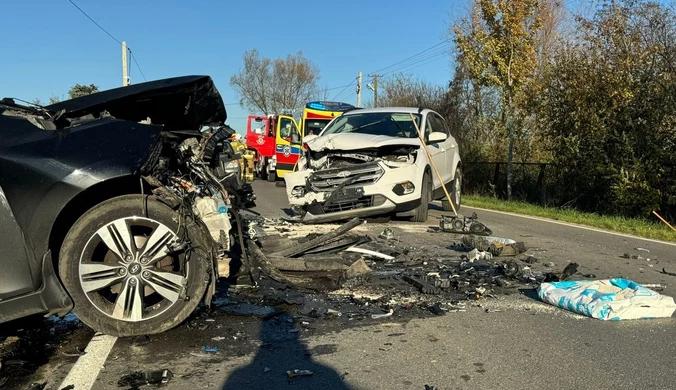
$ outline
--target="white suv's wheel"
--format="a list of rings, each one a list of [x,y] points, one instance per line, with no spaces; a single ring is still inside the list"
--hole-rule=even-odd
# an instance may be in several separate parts
[[[70,230],[63,243],[59,258],[59,273],[75,304],[74,313],[86,324],[96,330],[118,336],[128,336],[158,333],[178,325],[195,309],[204,293],[208,283],[208,269],[204,259],[180,253],[168,254],[166,249],[168,244],[178,242],[180,237],[187,233],[184,226],[179,229],[176,213],[165,205],[150,197],[146,203],[140,195],[131,195],[111,199],[96,206],[83,215]]]
[[[431,177],[429,173],[425,173],[423,177],[422,183],[421,194],[421,203],[414,211],[414,215],[411,220],[413,222],[426,222],[428,218],[429,210],[429,204],[432,200],[432,193],[433,183]]]
[[[451,196],[451,201],[452,201],[456,211],[458,211],[460,207],[461,203],[461,198],[462,172],[460,167],[458,167],[455,174],[454,179],[452,183],[451,188],[448,188],[449,193]],[[442,200],[442,204],[444,211],[454,211],[448,199]]]

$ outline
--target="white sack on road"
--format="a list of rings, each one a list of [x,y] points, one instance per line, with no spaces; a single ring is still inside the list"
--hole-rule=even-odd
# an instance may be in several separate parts
[[[538,290],[539,298],[545,302],[577,313],[599,319],[607,320],[646,319],[652,318],[671,317],[676,309],[674,298],[662,295],[628,279],[616,278],[615,279],[580,281],[567,281],[547,283],[542,283]]]

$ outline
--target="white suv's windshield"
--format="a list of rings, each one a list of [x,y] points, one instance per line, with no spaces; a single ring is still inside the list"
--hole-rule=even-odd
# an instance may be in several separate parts
[[[374,113],[358,113],[347,115],[342,115],[336,119],[325,128],[321,135],[344,133],[356,133],[376,135],[381,135],[404,138],[417,138],[417,133],[409,113],[399,113],[378,112]],[[421,118],[419,114],[412,114],[418,126],[420,126]]]

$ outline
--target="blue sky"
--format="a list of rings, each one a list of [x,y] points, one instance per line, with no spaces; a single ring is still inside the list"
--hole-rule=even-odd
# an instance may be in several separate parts
[[[378,1],[344,0],[340,2],[259,0],[253,1],[213,0],[190,1],[182,0],[73,0],[86,12],[116,38],[128,42],[147,80],[190,74],[207,74],[213,78],[226,103],[235,103],[239,100],[229,85],[229,78],[241,68],[243,52],[255,48],[264,56],[277,58],[300,50],[320,68],[320,86],[331,88],[351,83],[360,71],[366,74],[405,59],[447,38],[447,27],[452,16],[464,14],[465,1],[425,0],[423,8],[402,0]],[[99,29],[66,0],[4,1],[0,15],[0,34],[4,37],[0,73],[0,96],[47,100],[51,95],[64,96],[72,84],[95,84],[104,89],[121,86],[121,48],[116,42]],[[446,83],[451,73],[451,56],[440,53],[440,48],[430,52],[429,58],[404,68],[431,82]],[[227,106],[230,125],[242,133],[248,112],[236,104]],[[346,102],[357,103],[353,86],[341,94]],[[133,63],[131,73],[132,84],[144,81]],[[333,89],[329,96],[333,99],[342,89]],[[364,89],[364,98],[370,98],[370,91]]]
[[[191,74],[204,74],[212,76],[228,107],[228,123],[240,132],[244,132],[247,112],[237,104],[238,98],[229,85],[229,77],[241,69],[243,52],[256,47],[263,56],[277,58],[300,50],[320,68],[320,86],[333,88],[351,83],[361,70],[365,75],[401,61],[448,38],[448,23],[466,14],[468,0],[426,0],[415,2],[400,0],[287,1],[269,0],[244,1],[220,0],[73,0],[86,12],[116,38],[127,42],[148,80]],[[47,100],[50,95],[65,96],[72,84],[97,84],[102,90],[121,86],[121,47],[66,0],[3,1],[0,16],[0,33],[3,38],[0,78],[0,96]],[[430,82],[444,84],[450,79],[452,68],[451,43],[434,49],[407,66],[395,66],[378,73],[385,74],[396,70],[407,71]],[[355,88],[331,90],[329,97],[356,104]],[[144,81],[134,64],[130,71],[132,84]],[[580,6],[591,0],[568,0],[567,5]],[[371,92],[364,87],[364,99],[371,99]]]

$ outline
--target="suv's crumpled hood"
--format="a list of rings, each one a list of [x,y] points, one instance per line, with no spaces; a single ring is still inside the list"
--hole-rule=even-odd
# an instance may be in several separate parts
[[[391,146],[413,146],[420,147],[420,140],[416,138],[403,138],[380,135],[375,135],[355,133],[340,133],[336,134],[323,135],[311,140],[307,144],[312,151],[337,150],[341,150],[345,151],[349,150],[376,149]]]
[[[226,110],[222,99],[212,80],[209,76],[184,76],[153,81],[112,89],[50,105],[48,109],[53,111],[66,110],[65,117],[70,118],[75,118],[90,114],[97,116],[103,111],[107,111],[115,118],[137,122],[144,120],[150,117],[153,124],[163,124],[167,130],[180,130],[197,129],[202,125],[210,123],[224,123],[227,117]]]

